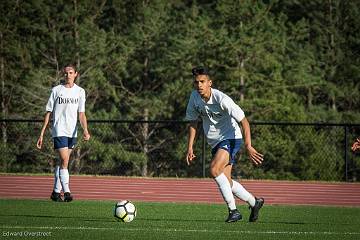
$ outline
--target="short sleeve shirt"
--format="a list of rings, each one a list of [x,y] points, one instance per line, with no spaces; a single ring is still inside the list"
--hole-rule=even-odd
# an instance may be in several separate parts
[[[211,96],[208,102],[204,101],[196,90],[192,91],[187,107],[186,114],[186,120],[194,121],[201,117],[203,125],[204,132],[207,138],[207,141],[212,148],[216,146],[220,142],[227,139],[241,139],[242,136],[240,128],[238,124],[245,116],[243,110],[228,96],[222,92],[216,89],[211,89]]]
[[[53,88],[49,99],[46,106],[46,112],[52,112],[52,137],[58,137],[62,136],[71,137],[77,137],[77,126],[78,112],[85,112],[85,93],[84,89],[75,84],[72,88],[67,88],[63,85],[59,85]]]

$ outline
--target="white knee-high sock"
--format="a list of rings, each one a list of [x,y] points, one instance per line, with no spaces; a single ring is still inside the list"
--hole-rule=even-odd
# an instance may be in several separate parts
[[[228,206],[229,209],[232,210],[236,209],[235,201],[231,188],[231,186],[227,178],[224,173],[221,173],[220,175],[214,178],[224,199],[224,200]]]
[[[233,185],[232,186],[232,192],[235,196],[244,201],[248,203],[251,207],[255,206],[255,197],[246,190],[240,183],[233,180],[232,181]]]
[[[54,189],[53,187],[54,192],[59,193],[61,192],[62,188],[60,178],[60,167],[58,164],[56,167],[55,165],[54,174]]]
[[[68,169],[60,169],[60,178],[61,184],[63,188],[64,193],[66,192],[70,192],[69,185],[69,174]]]

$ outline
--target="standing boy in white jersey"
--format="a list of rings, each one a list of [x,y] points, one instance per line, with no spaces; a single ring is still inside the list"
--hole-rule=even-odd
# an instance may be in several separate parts
[[[188,166],[194,159],[193,144],[195,139],[197,128],[197,121],[200,116],[202,120],[204,132],[207,138],[208,143],[211,145],[213,158],[211,163],[210,172],[216,182],[229,210],[229,215],[225,222],[235,222],[242,219],[240,212],[236,208],[234,195],[240,199],[248,203],[251,210],[249,221],[254,223],[258,218],[258,213],[264,202],[264,198],[256,198],[251,194],[239,183],[231,179],[232,166],[235,162],[235,155],[240,149],[242,142],[242,135],[238,123],[241,123],[244,135],[245,147],[252,162],[257,165],[261,164],[263,160],[263,155],[259,153],[252,147],[251,142],[250,127],[249,123],[245,117],[244,113],[238,105],[234,103],[232,99],[220,91],[212,88],[212,81],[209,77],[207,69],[200,67],[192,69],[194,80],[194,85],[195,89],[191,94],[187,107],[186,114],[186,119],[192,121],[189,126],[189,133],[186,159]]]
[[[85,113],[85,93],[84,89],[75,84],[75,80],[78,75],[78,73],[73,65],[68,65],[64,68],[65,82],[53,88],[49,99],[46,106],[46,112],[43,125],[40,136],[37,142],[37,148],[41,149],[43,141],[43,137],[51,116],[52,114],[52,135],[54,143],[54,149],[58,151],[61,163],[57,163],[54,173],[54,188],[50,198],[54,201],[59,202],[69,202],[73,200],[69,186],[69,177],[68,166],[71,153],[76,143],[77,137],[77,118],[79,113],[79,120],[83,130],[83,138],[86,142],[91,138],[87,126],[87,119]],[[62,188],[64,193],[64,199],[61,198],[61,192]]]

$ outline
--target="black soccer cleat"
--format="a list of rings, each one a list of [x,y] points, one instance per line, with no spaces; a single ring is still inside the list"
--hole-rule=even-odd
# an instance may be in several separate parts
[[[60,193],[55,193],[57,192],[53,191],[50,197],[50,199],[56,202],[63,202],[63,198],[62,200],[61,195]]]
[[[238,221],[242,219],[242,216],[240,212],[236,209],[232,210],[229,210],[229,215],[227,219],[225,221],[226,223],[230,223]]]
[[[72,194],[71,196],[70,192],[65,192],[64,195],[64,202],[71,202],[73,199]]]
[[[255,206],[253,207],[249,206],[250,210],[251,208],[251,213],[249,217],[249,222],[255,222],[258,218],[259,214],[259,210],[260,210],[264,203],[264,198],[255,198]]]

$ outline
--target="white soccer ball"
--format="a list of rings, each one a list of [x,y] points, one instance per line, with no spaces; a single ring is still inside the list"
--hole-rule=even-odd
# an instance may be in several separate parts
[[[133,221],[136,216],[137,212],[137,210],[135,206],[132,202],[127,200],[123,200],[123,201],[118,202],[115,204],[114,213],[114,217],[124,222],[129,222]]]

